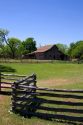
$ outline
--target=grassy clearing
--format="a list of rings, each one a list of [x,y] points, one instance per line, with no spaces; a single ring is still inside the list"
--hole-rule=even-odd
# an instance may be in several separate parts
[[[33,73],[36,73],[37,75],[38,84],[39,86],[43,86],[52,87],[62,85],[62,86],[67,84],[71,84],[75,83],[78,89],[77,83],[78,84],[83,82],[83,64],[71,64],[65,63],[67,64],[61,63],[63,64],[57,63],[45,63],[37,64],[19,63],[8,63],[3,65],[8,66],[10,66],[15,69],[16,69],[16,73],[18,74],[22,74],[29,75]],[[73,86],[72,84],[71,86]]]
[[[23,63],[25,64],[19,63],[4,63],[4,65],[9,66],[16,69],[18,71],[15,73],[20,74],[28,74],[36,73],[38,78],[38,82],[37,85],[39,86],[57,88],[66,88],[70,89],[72,88],[79,89],[77,88],[82,89],[83,87],[83,64],[71,64],[65,63],[67,64],[53,63],[47,63],[35,64],[31,64]],[[64,123],[52,121],[44,120],[34,117],[33,117],[30,119],[25,118],[20,116],[16,114],[10,114],[9,112],[11,99],[10,101],[11,96],[6,96],[0,95],[0,124],[3,125],[56,125],[66,125],[70,123]],[[52,105],[46,104],[42,104],[42,105],[50,107],[52,107]],[[67,108],[67,106],[63,105],[63,108]],[[76,107],[81,109],[82,108],[83,110],[83,107]],[[60,105],[56,105],[56,107],[60,107]],[[46,97],[44,97],[47,99],[50,99]],[[58,98],[55,99],[58,100]],[[68,99],[65,100],[68,101]],[[74,102],[76,101],[74,100],[73,100]],[[69,105],[68,108],[70,108]],[[70,115],[70,114],[71,113],[67,114]],[[79,115],[78,113],[77,115]],[[83,103],[83,100],[82,101]],[[55,108],[55,105],[54,106]]]

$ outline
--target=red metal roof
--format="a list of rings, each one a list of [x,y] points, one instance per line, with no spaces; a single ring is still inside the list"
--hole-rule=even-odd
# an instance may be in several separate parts
[[[37,50],[30,53],[28,53],[28,55],[32,55],[32,54],[41,52],[45,52],[52,48],[54,45],[45,45],[47,46],[43,46],[39,48],[37,48]]]
[[[45,45],[47,46],[43,46],[39,48],[35,51],[36,53],[39,52],[44,52],[52,48],[54,45]]]

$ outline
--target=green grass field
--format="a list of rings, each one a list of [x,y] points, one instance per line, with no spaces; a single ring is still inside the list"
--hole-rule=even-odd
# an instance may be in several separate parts
[[[12,68],[16,69],[16,73],[14,74],[20,74],[31,75],[32,73],[36,73],[37,75],[37,86],[53,88],[58,88],[63,89],[61,88],[76,89],[83,89],[83,64],[77,64],[61,63],[45,63],[37,64],[21,63],[4,63],[3,65],[7,66],[11,66]],[[10,110],[11,97],[9,96],[0,95],[0,125],[66,125],[70,123],[64,123],[52,121],[40,119],[35,117],[33,117],[30,119],[22,117],[16,114],[12,114],[8,111]],[[48,106],[48,105],[49,104],[45,105]],[[64,105],[63,107],[65,107]],[[81,108],[83,108],[82,106]]]
[[[69,85],[70,89],[72,87],[78,88],[79,86],[79,82],[81,86],[83,84],[81,84],[83,81],[83,64],[75,64],[61,63],[63,64],[57,63],[44,63],[38,64],[40,63],[36,64],[18,63],[8,63],[3,65],[8,66],[10,66],[15,69],[16,69],[16,74],[19,74],[30,75],[34,73],[37,75],[37,81],[38,81],[37,85],[42,86],[53,87],[57,86],[58,87],[59,85],[63,87],[66,87],[63,85],[67,85],[65,84]],[[74,85],[74,86],[72,85],[73,83]],[[70,85],[71,83],[71,87]]]

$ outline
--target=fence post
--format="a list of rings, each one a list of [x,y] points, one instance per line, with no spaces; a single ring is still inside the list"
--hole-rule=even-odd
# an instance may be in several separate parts
[[[36,87],[36,77],[37,79],[36,74],[32,75],[34,76],[34,87]],[[34,93],[36,93],[36,89],[34,89]],[[36,98],[36,95],[34,95],[34,98]]]
[[[12,102],[12,106],[11,111],[14,112],[16,111],[16,99],[18,86],[18,81],[14,82],[13,81],[12,88],[12,94],[11,92],[12,98],[11,97]]]
[[[0,92],[1,90],[1,71],[0,73]]]
[[[34,87],[36,87],[36,74],[34,74]]]

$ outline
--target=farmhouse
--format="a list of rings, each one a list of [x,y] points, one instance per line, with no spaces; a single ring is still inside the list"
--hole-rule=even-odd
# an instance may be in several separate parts
[[[28,59],[32,59],[45,60],[68,60],[69,58],[69,57],[60,51],[56,45],[45,45],[47,46],[43,46],[39,48],[35,51],[31,53],[24,55],[23,59],[24,58]]]

